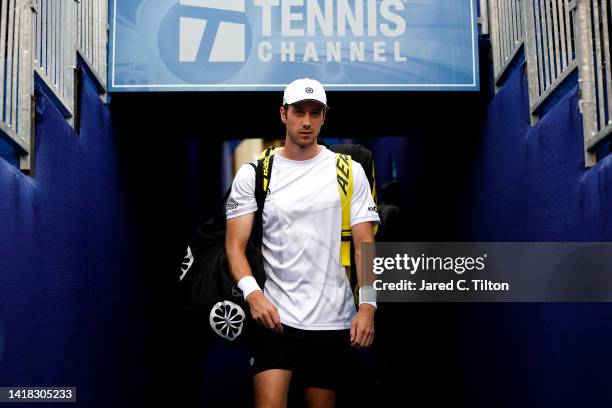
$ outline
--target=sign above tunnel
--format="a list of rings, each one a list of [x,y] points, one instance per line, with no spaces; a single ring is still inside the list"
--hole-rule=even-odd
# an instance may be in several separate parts
[[[111,12],[111,39],[109,81],[111,91],[277,91],[296,78],[307,77],[318,79],[330,90],[479,90],[476,0],[139,0],[125,1],[113,0]]]

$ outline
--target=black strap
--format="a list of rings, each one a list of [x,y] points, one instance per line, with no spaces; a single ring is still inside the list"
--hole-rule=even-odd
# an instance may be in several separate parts
[[[257,165],[249,163],[255,170],[255,197],[258,209],[255,214],[255,219],[251,235],[251,239],[259,245],[261,244],[263,229],[262,217],[265,200],[269,188],[269,184],[271,177],[272,167],[274,156],[272,153],[274,148],[271,147],[267,148],[263,157],[257,161]],[[231,192],[231,185],[223,197],[222,206],[225,211],[225,204]],[[265,191],[264,189],[264,180],[267,180]]]
[[[231,193],[232,186],[231,184],[225,193],[221,201],[220,206],[223,212],[224,210],[225,212],[225,206],[228,199]],[[257,173],[257,168],[254,163],[249,163],[255,170]],[[259,203],[258,206],[259,208]]]

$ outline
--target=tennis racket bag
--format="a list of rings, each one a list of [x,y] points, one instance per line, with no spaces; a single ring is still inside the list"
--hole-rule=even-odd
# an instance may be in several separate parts
[[[237,286],[230,273],[225,251],[226,220],[225,205],[230,193],[230,186],[223,199],[223,210],[200,226],[189,244],[180,269],[179,284],[180,297],[186,318],[196,323],[206,322],[210,331],[221,338],[231,342],[237,342],[247,337],[243,334],[248,331],[250,325],[255,324],[251,319],[241,291]],[[255,194],[258,207],[249,241],[246,250],[246,256],[255,279],[262,289],[266,280],[261,251],[262,233],[262,214],[266,191],[262,187],[268,185],[273,158],[272,149],[267,149],[258,160],[257,165],[251,164],[256,170],[256,190]]]

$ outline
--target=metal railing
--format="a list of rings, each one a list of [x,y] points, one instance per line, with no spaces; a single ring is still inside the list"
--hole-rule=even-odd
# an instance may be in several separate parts
[[[478,23],[481,27],[480,34],[485,35],[489,34],[489,24],[488,17],[489,19],[488,4],[488,0],[479,0],[478,7],[479,12],[478,15]]]
[[[35,78],[49,92],[59,109],[69,121],[73,116],[76,97],[75,92],[75,71],[78,52],[100,84],[101,88],[105,89],[107,64],[106,57],[108,10],[106,0],[0,0],[0,131],[9,137],[22,155],[21,168],[28,171],[32,165],[32,95]]]
[[[523,46],[527,63],[530,109],[533,124],[539,119],[537,113],[542,104],[577,66],[574,33],[574,5],[567,0],[489,0],[489,16],[491,27],[491,39],[493,54],[495,85],[501,82],[513,60]]]
[[[530,108],[533,123],[537,122],[538,118],[537,112],[544,102],[577,66],[575,39],[575,27],[574,20],[575,8],[573,3],[567,0],[528,0],[525,5],[526,23],[526,41],[525,50],[528,76]]]
[[[578,47],[579,51],[580,88],[581,94],[580,108],[583,115],[584,128],[585,160],[588,166],[594,164],[596,159],[593,151],[599,143],[612,133],[612,119],[610,113],[612,102],[612,66],[610,41],[611,11],[611,5],[609,0],[580,0],[577,9],[580,32]]]
[[[74,13],[75,7],[74,0],[33,0],[34,56],[35,71],[47,87],[52,90],[63,106],[61,106],[64,116],[72,118],[74,99],[74,69],[76,65],[76,59],[74,34],[75,24],[66,23],[74,20]]]
[[[524,39],[524,14],[521,0],[489,0],[489,4],[488,9],[491,28],[491,41],[493,54],[494,74],[496,85],[500,81],[513,60],[523,45]]]
[[[77,33],[77,50],[92,69],[98,80],[104,88],[106,87],[107,67],[107,51],[106,47],[107,39],[107,26],[108,4],[107,0],[77,0],[76,11]]]
[[[32,71],[30,48],[30,9],[23,0],[0,0],[0,130],[7,134],[19,151],[25,153],[30,151],[30,118],[32,85],[29,77]]]
[[[610,41],[610,33],[612,25],[612,0],[487,0],[496,85],[502,80],[520,46],[520,29],[515,23],[520,21],[524,35],[524,44],[529,94],[529,101],[532,124],[536,123],[544,105],[564,81],[577,70],[580,89],[580,108],[583,118],[585,165],[592,166],[596,160],[594,152],[600,143],[607,141],[612,133],[612,49]],[[519,20],[516,10],[522,10],[524,18]]]

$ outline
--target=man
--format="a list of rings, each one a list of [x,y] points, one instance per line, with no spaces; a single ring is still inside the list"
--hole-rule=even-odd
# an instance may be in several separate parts
[[[327,99],[322,84],[307,78],[294,81],[285,88],[280,117],[286,128],[285,147],[275,154],[268,193],[263,212],[263,252],[266,281],[262,291],[253,277],[245,253],[257,206],[255,198],[255,170],[247,163],[240,168],[232,185],[227,214],[226,252],[231,273],[246,299],[253,319],[257,322],[251,360],[256,407],[285,407],[292,374],[299,375],[304,383],[306,400],[310,407],[335,407],[336,391],[349,363],[350,347],[367,347],[373,342],[375,303],[362,303],[356,312],[350,285],[340,261],[340,246],[342,215],[337,180],[335,154],[316,142],[327,113]],[[364,171],[359,163],[352,161],[354,188],[350,212],[356,264],[360,265],[362,242],[373,242],[373,224],[379,220]]]

